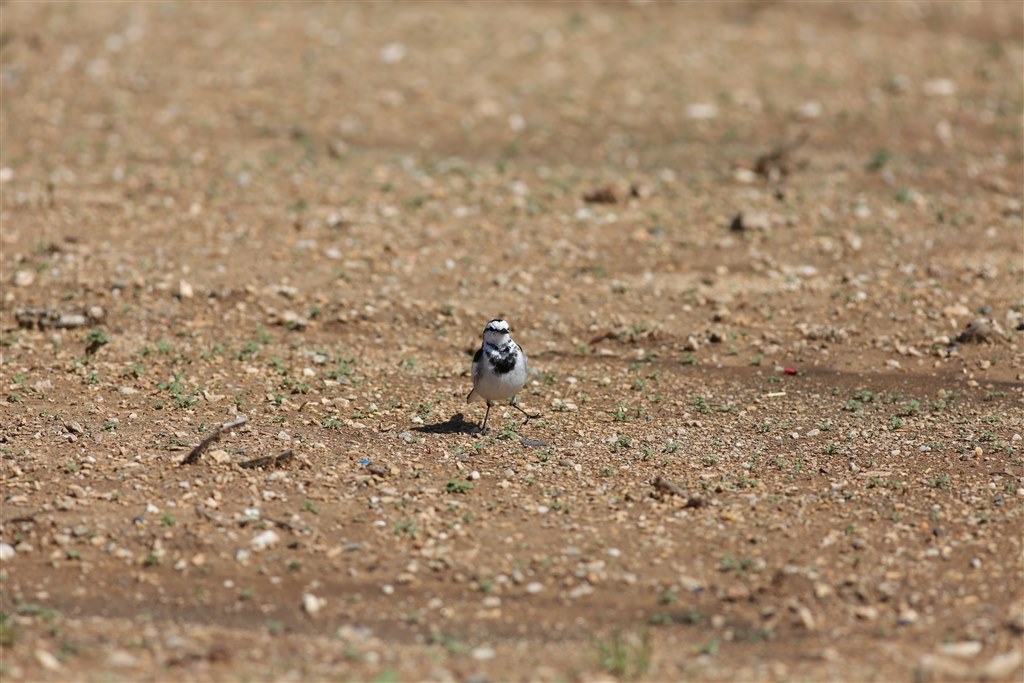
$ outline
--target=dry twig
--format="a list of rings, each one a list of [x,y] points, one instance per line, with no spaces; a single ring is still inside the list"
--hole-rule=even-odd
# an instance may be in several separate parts
[[[662,477],[656,476],[652,483],[655,490],[663,494],[675,495],[686,500],[685,507],[701,507],[705,504],[702,498],[692,496],[678,485]]]
[[[189,465],[195,463],[204,451],[211,445],[217,441],[224,432],[245,424],[248,420],[247,415],[241,415],[233,420],[223,424],[218,427],[188,454],[181,462],[179,466]]]
[[[293,450],[287,450],[275,456],[264,456],[239,463],[239,467],[243,468],[252,469],[261,468],[269,466],[280,466],[289,462],[293,456]]]

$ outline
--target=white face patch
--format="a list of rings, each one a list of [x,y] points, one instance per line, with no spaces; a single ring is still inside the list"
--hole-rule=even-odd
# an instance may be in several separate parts
[[[484,333],[504,334],[508,334],[510,330],[508,323],[506,321],[496,319],[491,321],[485,326]]]

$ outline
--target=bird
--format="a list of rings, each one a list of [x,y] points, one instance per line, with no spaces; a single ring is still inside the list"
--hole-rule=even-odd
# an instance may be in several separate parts
[[[479,433],[486,433],[490,409],[494,402],[508,400],[510,405],[523,413],[526,417],[523,424],[540,415],[530,415],[516,403],[516,395],[525,385],[528,373],[526,353],[511,337],[509,323],[502,319],[492,319],[484,327],[481,346],[474,355],[471,368],[473,388],[467,397],[467,403],[477,399],[486,401],[487,408],[483,422],[479,429]]]

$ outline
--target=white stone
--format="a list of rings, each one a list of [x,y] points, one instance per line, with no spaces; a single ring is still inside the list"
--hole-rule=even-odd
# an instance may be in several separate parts
[[[52,671],[56,671],[61,669],[61,665],[58,659],[51,653],[42,649],[37,649],[34,654],[36,659],[43,668]]]
[[[942,653],[953,657],[968,658],[973,657],[980,653],[982,649],[982,643],[979,641],[962,641],[960,642],[944,643],[939,648]]]
[[[494,648],[483,646],[474,649],[471,653],[472,657],[477,660],[482,661],[493,659],[496,655]]]
[[[251,548],[256,552],[260,552],[276,545],[280,539],[279,535],[274,530],[265,530],[253,538],[250,544]]]
[[[955,82],[950,79],[942,78],[927,80],[923,85],[923,91],[925,95],[932,97],[946,97],[954,95],[957,89]]]
[[[302,607],[306,613],[312,616],[318,613],[326,604],[326,600],[308,592],[302,594]]]
[[[408,52],[406,47],[402,43],[394,42],[383,47],[379,53],[379,60],[386,64],[396,64],[404,59]]]
[[[716,118],[718,114],[718,107],[712,103],[694,103],[687,106],[686,111],[687,117],[694,120],[708,120]]]

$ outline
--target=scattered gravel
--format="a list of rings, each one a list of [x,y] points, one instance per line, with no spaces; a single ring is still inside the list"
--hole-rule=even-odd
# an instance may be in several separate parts
[[[13,3],[4,7],[4,115],[10,129],[0,170],[3,241],[0,560],[5,681],[112,678],[351,680],[1020,680],[1024,395],[1020,117],[1018,8],[952,3],[837,5],[602,4],[591,8],[456,4],[158,5]],[[470,361],[483,321],[507,316],[530,356],[530,382],[517,398],[537,419],[495,405],[489,435],[475,432],[484,406],[466,403]]]

